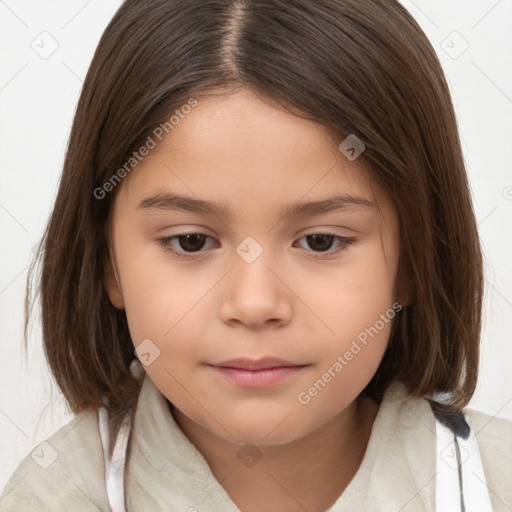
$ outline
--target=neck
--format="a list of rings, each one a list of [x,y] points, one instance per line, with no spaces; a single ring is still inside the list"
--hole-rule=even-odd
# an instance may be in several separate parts
[[[282,512],[308,511],[321,512],[329,508],[343,492],[357,472],[365,453],[371,430],[379,405],[367,397],[362,396],[320,428],[304,437],[285,444],[251,447],[240,453],[242,446],[218,437],[193,421],[171,405],[171,411],[178,425],[207,461],[214,476],[221,484],[238,508],[244,512],[265,512],[278,509]],[[245,453],[247,458],[241,456]]]

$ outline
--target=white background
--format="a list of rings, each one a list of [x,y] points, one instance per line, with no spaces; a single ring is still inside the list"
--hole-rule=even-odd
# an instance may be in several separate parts
[[[23,305],[27,268],[33,256],[33,248],[40,239],[54,200],[74,111],[85,75],[100,36],[121,2],[110,0],[53,0],[0,0],[0,339],[0,490],[25,455],[71,418],[50,376],[42,354],[40,326],[35,323],[26,360],[22,351]],[[426,32],[439,55],[452,91],[484,250],[486,270],[486,291],[481,366],[478,388],[469,406],[491,415],[512,419],[512,240],[512,176],[510,158],[512,133],[512,0],[402,0]],[[47,51],[58,44],[56,52],[42,59],[31,46]],[[468,43],[468,49],[458,57]]]

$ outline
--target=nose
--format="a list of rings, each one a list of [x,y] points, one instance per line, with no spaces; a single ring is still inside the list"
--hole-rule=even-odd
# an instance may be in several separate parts
[[[222,320],[227,323],[234,324],[243,324],[251,328],[260,328],[268,324],[278,327],[286,324],[290,321],[292,314],[292,301],[293,293],[287,285],[286,275],[270,251],[263,251],[252,263],[235,253],[233,268],[226,277],[223,284],[221,305],[219,313]]]

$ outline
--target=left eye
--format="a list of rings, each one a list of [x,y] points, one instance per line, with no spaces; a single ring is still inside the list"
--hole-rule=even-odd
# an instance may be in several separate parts
[[[212,238],[207,235],[200,233],[186,233],[158,239],[159,244],[166,250],[173,253],[179,257],[188,257],[199,252],[204,248],[206,240]],[[322,253],[333,254],[347,249],[350,244],[354,242],[353,238],[348,238],[328,233],[316,233],[303,236],[298,240],[306,239],[309,246],[313,249],[312,253]],[[330,250],[335,241],[339,241],[338,249],[334,250]],[[179,248],[177,249],[173,242],[178,241]]]
[[[315,252],[326,253],[331,254],[339,252],[347,249],[349,245],[353,242],[353,239],[339,236],[334,234],[324,233],[307,234],[299,240],[306,239],[309,246],[314,249],[316,246]],[[335,241],[338,241],[339,243],[338,249],[333,251],[329,251]]]

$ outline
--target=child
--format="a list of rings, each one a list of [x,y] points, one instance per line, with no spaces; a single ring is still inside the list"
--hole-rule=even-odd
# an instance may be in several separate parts
[[[87,76],[76,113],[57,199],[45,236],[41,281],[43,343],[53,375],[76,417],[23,460],[4,489],[0,511],[212,511],[223,512],[512,510],[512,422],[466,409],[477,382],[483,277],[477,229],[449,92],[435,52],[410,14],[395,0],[146,0],[125,0],[102,36]]]

